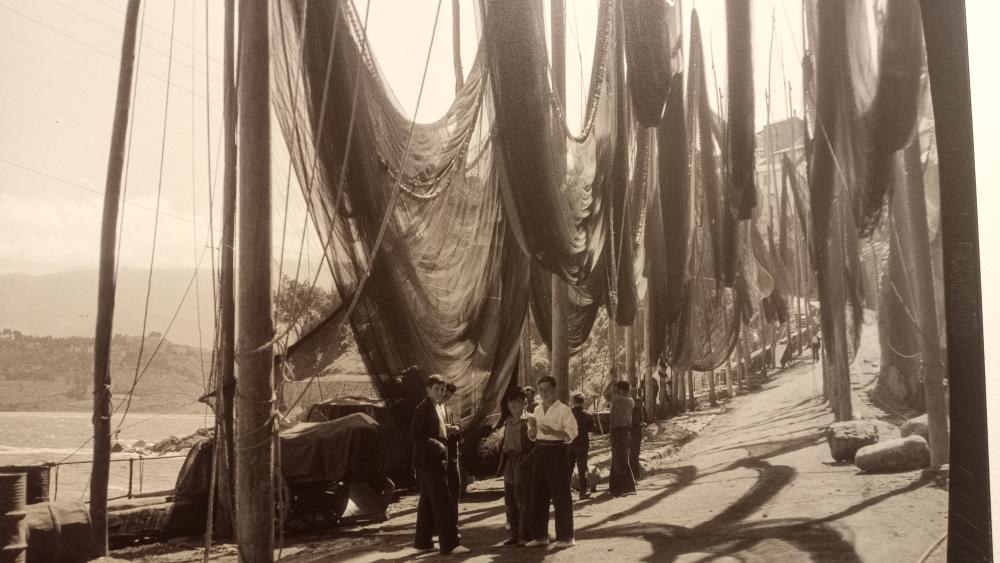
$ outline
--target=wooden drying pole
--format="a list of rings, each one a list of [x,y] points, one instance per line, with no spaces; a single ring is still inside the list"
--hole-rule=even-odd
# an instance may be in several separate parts
[[[107,497],[111,448],[111,396],[110,351],[116,290],[115,267],[116,232],[121,191],[134,69],[137,25],[140,1],[130,0],[126,10],[122,43],[115,114],[107,169],[102,220],[97,315],[94,347],[93,396],[93,422],[94,439],[89,511],[93,533],[94,556],[106,556],[108,552]]]
[[[552,311],[550,372],[556,382],[559,399],[568,405],[570,388],[569,369],[568,313],[568,284],[559,277],[554,275],[551,279],[552,296],[551,301]],[[566,109],[565,46],[565,0],[551,0],[551,30],[552,60],[551,65],[552,77],[560,106],[564,116]]]
[[[462,90],[464,83],[464,75],[461,56],[460,4],[460,0],[452,0],[452,29],[453,64],[455,79],[455,91],[457,95]]]
[[[638,319],[633,319],[633,323],[624,327],[625,352],[626,356],[626,370],[627,380],[631,389],[637,392],[636,337],[635,324]],[[613,318],[610,322],[614,322]]]
[[[642,310],[643,342],[643,355],[645,358],[645,367],[644,371],[645,379],[644,383],[645,389],[645,407],[648,421],[655,421],[657,417],[658,402],[662,403],[653,388],[654,382],[654,378],[658,377],[656,359],[651,357],[649,352],[652,348],[651,343],[651,338],[650,317],[648,305],[648,289],[647,291],[646,302]]]
[[[272,410],[274,406],[272,370],[273,354],[270,341],[273,337],[271,291],[270,106],[269,99],[269,42],[268,3],[246,0],[240,2],[240,61],[238,66],[239,140],[239,299],[240,315],[237,369],[236,463],[237,539],[241,561],[272,562],[275,524],[273,471]]]
[[[922,168],[919,142],[915,140],[903,150],[905,181],[893,193],[891,212],[897,228],[897,235],[907,268],[906,277],[909,281],[913,297],[912,306],[918,323],[915,327],[920,344],[920,377],[923,382],[925,407],[927,411],[931,466],[939,466],[949,462],[949,446],[948,417],[943,383],[944,365],[940,344],[933,279]]]
[[[223,188],[222,236],[220,254],[218,355],[216,368],[215,413],[217,418],[215,451],[218,480],[216,490],[219,506],[213,521],[222,525],[219,533],[231,535],[234,518],[234,482],[233,465],[235,456],[233,441],[234,435],[235,353],[235,303],[234,262],[237,161],[236,135],[237,121],[237,98],[235,78],[235,0],[225,0],[224,41],[223,98],[224,179]]]

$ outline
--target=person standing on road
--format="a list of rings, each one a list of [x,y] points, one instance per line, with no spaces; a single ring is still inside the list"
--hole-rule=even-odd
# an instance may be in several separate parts
[[[645,403],[643,393],[640,389],[637,389],[634,397],[634,404],[630,429],[629,458],[629,465],[632,472],[633,479],[636,481],[641,480],[641,467],[639,457],[643,432],[645,425]]]
[[[611,400],[610,415],[612,461],[609,482],[609,492],[616,497],[635,493],[635,484],[633,474],[629,465],[630,432],[634,407],[634,401],[629,395],[629,383],[625,381],[617,381],[614,387],[614,393]]]
[[[500,449],[499,475],[503,477],[507,521],[511,536],[503,545],[525,545],[533,536],[531,525],[531,473],[532,469],[531,454],[533,445],[528,436],[528,414],[524,412],[525,394],[521,387],[515,387],[506,395],[505,400],[510,415],[505,422]]]
[[[570,478],[566,470],[568,463],[568,448],[578,434],[577,422],[569,407],[557,400],[556,381],[550,376],[544,376],[538,382],[542,403],[537,405],[529,422],[529,439],[535,442],[533,478],[532,523],[534,539],[526,544],[527,548],[548,545],[549,503],[554,504],[556,536],[556,548],[575,546]]]
[[[812,358],[813,363],[819,362],[819,353],[822,345],[822,341],[818,334],[814,334],[811,342]]]
[[[436,530],[439,540],[439,549],[442,554],[457,553],[468,553],[469,549],[460,545],[458,540],[457,517],[448,487],[446,472],[448,459],[446,416],[443,405],[446,384],[441,375],[429,375],[426,383],[427,397],[415,408],[409,433],[413,444],[413,464],[418,477],[420,491],[417,512],[414,547],[422,552],[434,550],[432,538]]]
[[[446,414],[445,422],[446,426],[448,455],[447,474],[448,484],[455,510],[456,516],[458,512],[459,502],[463,484],[461,480],[460,465],[460,445],[461,441],[458,424],[459,420],[450,402],[458,387],[453,383],[447,382],[442,404]]]
[[[588,480],[589,434],[591,426],[591,414],[584,409],[585,396],[581,393],[576,393],[573,397],[573,403],[572,412],[577,424],[578,432],[569,449],[569,472],[571,481],[574,468],[579,472],[579,496],[582,501],[591,497],[588,487]]]

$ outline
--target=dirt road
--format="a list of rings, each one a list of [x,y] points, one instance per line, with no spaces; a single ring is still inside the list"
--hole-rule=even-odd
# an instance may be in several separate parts
[[[695,439],[665,459],[646,459],[652,474],[640,483],[637,496],[610,498],[603,483],[593,500],[574,502],[577,547],[561,550],[499,546],[506,537],[501,481],[478,482],[461,506],[460,526],[464,544],[473,550],[463,561],[654,561],[661,562],[742,561],[751,562],[830,561],[917,562],[931,548],[927,561],[945,561],[945,543],[935,544],[947,529],[947,489],[931,479],[922,479],[920,471],[887,475],[862,475],[853,465],[832,463],[822,430],[833,417],[813,395],[819,370],[806,362],[777,373],[762,391],[739,397],[717,409],[699,411],[680,422],[699,431]],[[416,497],[406,497],[393,508],[391,520],[376,526],[335,532],[336,536],[287,538],[281,560],[299,563],[325,561],[427,561],[460,559],[433,554],[419,555],[412,547]],[[177,561],[200,557],[200,553],[176,545],[171,553],[115,554],[131,560]],[[218,546],[214,560],[234,560],[232,546]],[[858,415],[872,416],[871,406],[859,406]],[[646,446],[651,450],[663,445],[651,440]],[[605,454],[597,443],[599,466]]]
[[[779,373],[761,392],[736,398],[723,409],[707,427],[671,459],[654,462],[656,473],[640,483],[638,495],[616,499],[599,493],[593,500],[575,502],[576,547],[564,550],[499,547],[505,536],[501,484],[495,481],[475,491],[461,507],[462,542],[473,550],[465,559],[471,561],[531,561],[540,559],[590,561],[831,561],[916,562],[944,533],[947,526],[947,490],[913,472],[889,475],[862,475],[853,465],[832,463],[822,431],[833,417],[813,395],[812,364],[801,364]],[[288,562],[413,560],[412,540],[413,510],[403,510],[379,528],[353,532],[339,540],[303,544],[286,550]],[[927,561],[944,561],[944,544],[934,548]],[[419,560],[445,559],[433,554],[420,556]]]

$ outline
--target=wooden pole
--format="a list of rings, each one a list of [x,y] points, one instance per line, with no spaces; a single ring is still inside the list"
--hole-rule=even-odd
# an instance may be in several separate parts
[[[521,367],[521,379],[520,384],[523,386],[529,385],[537,389],[537,383],[534,379],[532,365],[532,355],[530,334],[531,332],[531,316],[529,310],[525,316],[525,321],[522,329],[520,357]]]
[[[732,357],[731,353],[727,360],[726,378],[727,394],[730,401],[736,396],[735,394],[733,378],[733,366]]]
[[[747,378],[750,367],[750,360],[749,347],[747,344],[747,333],[748,325],[744,324],[741,333],[739,344],[740,362],[741,368],[739,374],[739,379],[738,384],[740,391],[745,391]]]
[[[264,562],[273,560],[274,528],[274,498],[272,437],[273,381],[272,375],[273,353],[269,342],[273,337],[271,293],[271,245],[269,41],[268,3],[246,0],[240,3],[239,121],[239,214],[239,320],[236,437],[237,540],[241,561]]]
[[[92,419],[94,438],[89,510],[93,535],[94,555],[100,557],[108,554],[107,497],[111,448],[111,394],[110,351],[116,290],[115,265],[116,232],[131,102],[131,92],[135,63],[135,48],[140,0],[130,0],[127,6],[122,43],[115,114],[107,169],[102,220],[97,319],[95,332],[93,384],[93,415]]]
[[[939,466],[949,462],[949,448],[948,417],[943,383],[944,365],[941,351],[933,279],[927,216],[919,141],[914,141],[904,149],[905,183],[893,192],[892,211],[907,270],[906,275],[914,298],[911,302],[920,324],[916,327],[921,345],[920,375],[923,382],[925,407],[927,411],[931,466]]]
[[[220,254],[219,326],[216,392],[216,415],[218,419],[216,447],[219,471],[217,492],[219,499],[219,517],[214,520],[220,524],[219,533],[231,536],[235,514],[233,492],[234,482],[233,466],[234,460],[234,443],[235,346],[234,249],[235,241],[237,158],[236,136],[237,130],[237,107],[235,73],[235,0],[225,0],[223,91],[224,178],[223,189],[223,227]]]
[[[568,404],[570,388],[569,373],[568,310],[568,286],[559,276],[552,276],[552,327],[551,332],[552,350],[551,373],[556,382],[560,400]],[[565,0],[551,0],[551,15],[552,75],[556,92],[564,115],[566,110],[565,59]],[[615,319],[611,319],[612,325]]]
[[[709,401],[711,406],[717,406],[716,394],[715,390],[716,378],[716,374],[714,369],[707,372],[702,372],[704,377],[704,373],[708,373],[709,391]]]
[[[452,23],[453,31],[452,35],[453,59],[453,63],[455,78],[455,90],[456,94],[460,92],[464,84],[464,74],[461,55],[461,36],[460,13],[460,0],[452,0]]]
[[[679,413],[686,411],[685,391],[684,390],[684,373],[672,367],[671,371],[673,383],[673,403],[675,411]]]
[[[624,327],[624,333],[626,360],[626,368],[627,380],[632,390],[637,390],[637,374],[636,341],[636,336],[634,326],[630,325]]]
[[[657,360],[651,357],[649,353],[651,349],[650,342],[650,317],[647,306],[642,309],[643,329],[643,338],[644,346],[643,355],[645,358],[645,370],[644,368],[645,381],[646,411],[648,420],[651,422],[657,419],[657,402],[662,403],[653,388],[654,378],[657,377]]]
[[[695,410],[696,405],[695,400],[694,394],[694,390],[693,369],[688,368],[687,373],[687,388],[688,396],[689,410]]]

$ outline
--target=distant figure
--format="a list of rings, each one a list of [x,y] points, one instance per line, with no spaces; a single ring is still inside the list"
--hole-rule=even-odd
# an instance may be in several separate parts
[[[819,362],[819,353],[822,345],[822,341],[818,334],[815,334],[813,337],[811,342],[812,358],[813,363]]]
[[[571,481],[574,468],[579,472],[579,494],[581,501],[590,498],[588,483],[589,434],[591,426],[591,413],[584,409],[585,398],[582,393],[576,393],[573,397],[573,403],[572,412],[576,420],[578,432],[569,449],[569,472]]]
[[[793,347],[789,343],[785,349],[782,355],[781,360],[781,367],[784,369],[791,365],[793,357],[794,351]]]
[[[418,476],[420,491],[417,512],[414,547],[421,551],[430,551],[434,549],[432,538],[436,530],[439,540],[439,549],[442,554],[457,553],[468,553],[468,548],[460,545],[458,540],[457,517],[448,486],[446,472],[448,460],[446,414],[443,406],[446,384],[442,376],[434,374],[427,377],[426,386],[427,397],[415,408],[410,429],[410,437],[413,443],[413,464]]]
[[[449,403],[457,390],[457,385],[449,382],[446,386],[442,404],[446,414],[446,425],[448,456],[447,475],[449,490],[452,496],[456,514],[458,514],[458,507],[462,489],[462,484],[460,470],[460,446],[461,438],[459,433],[458,416],[453,411]]]
[[[534,388],[530,386],[523,387],[523,392],[525,396],[525,403],[524,407],[526,413],[532,414],[537,404],[536,397],[536,392]]]
[[[644,393],[640,390],[636,390],[632,415],[632,422],[630,430],[629,465],[632,472],[633,478],[637,481],[641,479],[641,467],[639,457],[643,432],[645,425],[645,408]]]
[[[535,442],[533,465],[532,520],[533,540],[527,543],[527,547],[548,546],[549,503],[554,505],[556,535],[556,548],[575,547],[572,502],[569,479],[566,470],[568,463],[568,447],[578,435],[576,420],[569,407],[557,400],[556,381],[550,376],[544,376],[538,382],[542,401],[534,410],[532,417],[528,419],[529,425],[529,438]]]
[[[648,375],[651,379],[652,397],[652,409],[650,413],[651,419],[655,419],[658,411],[657,409],[657,405],[659,402],[659,384],[656,376]]]
[[[509,539],[504,542],[504,546],[524,545],[532,539],[531,522],[531,478],[532,466],[530,457],[533,445],[528,436],[528,414],[524,412],[525,396],[524,391],[519,387],[513,387],[504,398],[510,414],[505,422],[500,449],[499,475],[503,477],[506,512],[510,535]]]
[[[612,458],[609,482],[609,492],[615,496],[622,496],[635,493],[635,483],[633,474],[629,464],[630,436],[634,406],[634,401],[629,395],[629,383],[625,381],[617,381],[615,385],[610,410],[611,444]]]

